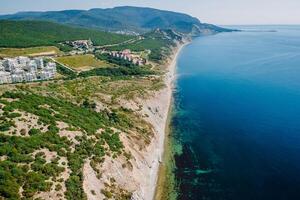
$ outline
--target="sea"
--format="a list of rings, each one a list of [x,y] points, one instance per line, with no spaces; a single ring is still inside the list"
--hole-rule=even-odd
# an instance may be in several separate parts
[[[230,27],[242,30],[242,32],[221,33],[215,35],[196,38],[182,50],[178,58],[177,79],[174,94],[174,100],[173,113],[171,121],[171,134],[178,151],[174,157],[176,167],[174,171],[176,182],[177,200],[300,200],[300,26],[289,26],[240,26]]]

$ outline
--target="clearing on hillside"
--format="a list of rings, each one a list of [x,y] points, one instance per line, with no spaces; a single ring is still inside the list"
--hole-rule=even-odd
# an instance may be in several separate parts
[[[57,55],[61,53],[61,52],[57,47],[53,46],[43,46],[39,47],[23,48],[0,48],[0,57],[8,57],[25,56],[44,56]]]
[[[112,65],[97,59],[91,54],[87,54],[85,55],[80,55],[68,56],[64,56],[56,58],[56,61],[69,67],[75,70],[80,71],[84,71],[96,68],[103,67],[107,67]]]

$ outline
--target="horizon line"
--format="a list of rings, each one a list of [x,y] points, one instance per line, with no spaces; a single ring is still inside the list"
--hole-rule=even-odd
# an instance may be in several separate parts
[[[126,5],[122,6],[102,7],[93,7],[85,9],[78,9],[74,8],[64,9],[42,10],[32,10],[14,11],[6,13],[1,13],[0,11],[0,16],[5,15],[13,15],[18,13],[29,12],[57,12],[74,10],[75,11],[88,11],[94,9],[111,9],[121,7],[126,7],[145,8],[155,9],[157,10],[173,12],[189,15],[189,16],[197,18],[201,23],[207,23],[216,25],[221,26],[285,26],[287,25],[296,26],[300,25],[300,21],[299,23],[273,23],[275,22],[267,23],[258,23],[232,24],[224,24],[216,22],[203,21],[200,17],[197,17],[191,14],[180,11],[169,10],[146,6],[137,6]]]

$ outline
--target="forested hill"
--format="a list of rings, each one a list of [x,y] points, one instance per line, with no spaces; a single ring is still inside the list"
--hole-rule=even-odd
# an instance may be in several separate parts
[[[10,15],[6,15],[0,16],[0,19],[27,20],[46,20],[66,24],[84,27],[100,29],[110,31],[116,31],[144,33],[157,28],[164,29],[172,29],[178,32],[195,35],[215,33],[227,31],[231,31],[231,30],[218,27],[213,25],[200,22],[197,18],[185,14],[148,8],[132,7],[126,6],[124,7],[120,7],[105,9],[96,8],[88,10],[68,10],[60,11],[38,12],[22,12]]]
[[[82,28],[71,27],[66,25],[57,24],[52,22],[40,21],[16,21],[0,20],[0,47],[21,47],[44,46],[54,45],[60,42],[69,40],[90,39],[93,41],[95,45],[102,45],[118,43],[131,39],[133,36],[122,35],[106,32],[101,31]]]

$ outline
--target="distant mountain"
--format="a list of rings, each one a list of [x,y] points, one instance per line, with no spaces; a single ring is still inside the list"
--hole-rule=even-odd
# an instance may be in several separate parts
[[[0,16],[0,19],[21,20],[46,20],[66,24],[84,27],[99,29],[110,31],[118,31],[130,33],[134,32],[139,33],[143,33],[157,28],[164,29],[172,29],[178,32],[194,35],[211,34],[221,32],[231,31],[231,30],[212,25],[210,24],[202,23],[196,18],[185,14],[149,8],[133,7],[126,6],[124,7],[119,7],[104,9],[97,8],[88,10],[69,10],[59,11],[37,12],[21,12],[14,14]]]

